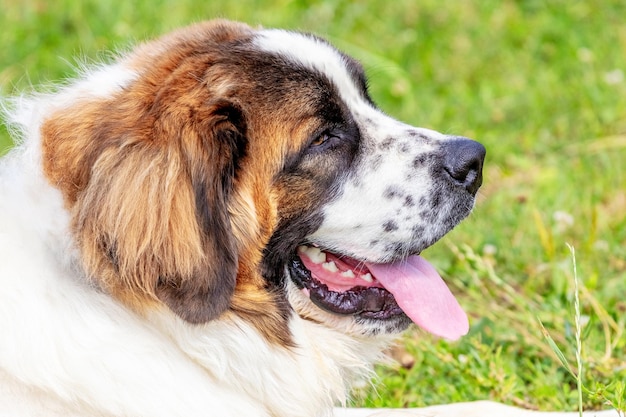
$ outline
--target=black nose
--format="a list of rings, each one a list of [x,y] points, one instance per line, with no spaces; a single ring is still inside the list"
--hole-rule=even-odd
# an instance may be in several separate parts
[[[482,183],[482,169],[486,151],[483,145],[475,141],[465,138],[459,137],[442,142],[442,148],[444,152],[444,169],[447,174],[457,184],[464,187],[470,193],[475,194],[478,190]]]

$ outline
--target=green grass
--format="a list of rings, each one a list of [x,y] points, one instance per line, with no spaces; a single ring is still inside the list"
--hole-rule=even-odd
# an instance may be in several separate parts
[[[472,332],[458,343],[439,342],[414,330],[403,339],[404,350],[416,363],[411,367],[394,364],[378,368],[381,381],[377,391],[366,389],[357,393],[357,404],[372,406],[410,406],[476,399],[492,399],[540,409],[576,409],[578,405],[577,379],[562,366],[550,341],[543,335],[541,323],[570,363],[577,363],[573,273],[568,243],[576,250],[580,295],[583,383],[587,390],[582,400],[586,408],[601,408],[607,399],[624,409],[626,377],[626,100],[626,3],[621,0],[588,2],[524,0],[506,1],[379,0],[356,2],[345,0],[314,2],[295,0],[216,2],[183,0],[95,1],[60,0],[55,2],[4,0],[0,17],[0,91],[6,95],[73,75],[73,56],[99,59],[108,50],[120,48],[190,22],[213,17],[227,17],[265,26],[301,29],[321,34],[364,62],[370,76],[372,94],[384,110],[409,123],[476,138],[486,145],[488,153],[484,185],[472,216],[424,255],[437,265],[471,316]],[[0,131],[0,149],[10,146],[6,131]]]

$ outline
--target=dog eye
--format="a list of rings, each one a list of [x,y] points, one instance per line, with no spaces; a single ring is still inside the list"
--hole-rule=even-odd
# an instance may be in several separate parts
[[[328,142],[332,136],[327,132],[324,132],[313,140],[310,145],[312,147],[318,147]]]
[[[341,139],[343,137],[340,133],[336,133],[331,130],[327,130],[317,136],[311,141],[309,145],[309,149],[313,151],[324,151],[333,149],[342,142]]]

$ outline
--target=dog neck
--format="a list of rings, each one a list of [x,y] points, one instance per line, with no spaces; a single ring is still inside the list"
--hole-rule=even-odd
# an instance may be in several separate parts
[[[381,360],[383,351],[391,342],[390,338],[356,337],[299,317],[294,313],[289,321],[295,344],[291,347],[282,347],[268,343],[250,324],[231,313],[226,313],[218,320],[203,325],[191,326],[165,309],[147,317],[159,331],[167,333],[172,341],[216,382],[256,399],[271,415],[284,416],[302,416],[327,415],[321,410],[328,410],[329,416],[334,405],[346,406],[352,385],[357,382],[369,382],[373,376],[372,365]]]

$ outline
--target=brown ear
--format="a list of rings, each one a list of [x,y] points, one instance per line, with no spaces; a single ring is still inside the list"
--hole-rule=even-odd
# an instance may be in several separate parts
[[[238,270],[238,248],[234,237],[229,214],[229,205],[232,198],[234,181],[247,146],[245,121],[241,112],[237,107],[225,101],[218,101],[212,105],[213,109],[207,125],[206,120],[201,120],[196,127],[200,141],[195,144],[200,147],[188,146],[183,148],[184,157],[188,166],[195,204],[195,214],[199,227],[201,242],[205,256],[204,261],[199,264],[192,279],[176,276],[161,276],[157,286],[156,295],[175,312],[184,319],[193,323],[205,322],[217,317],[228,308],[235,289]]]
[[[160,104],[149,109],[132,107],[137,97],[120,97],[115,100],[82,104],[79,108],[62,110],[49,119],[42,128],[45,173],[52,183],[60,189],[71,212],[73,231],[84,267],[95,282],[115,296],[140,310],[158,299],[187,322],[196,323],[208,322],[228,309],[234,292],[238,269],[238,249],[228,214],[239,164],[245,153],[247,144],[244,118],[237,108],[227,103],[207,103],[204,99],[182,118],[179,103]]]

